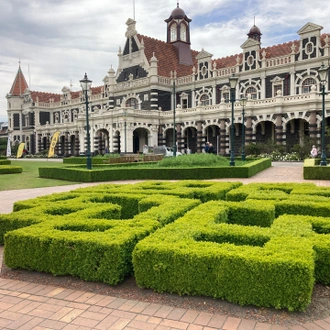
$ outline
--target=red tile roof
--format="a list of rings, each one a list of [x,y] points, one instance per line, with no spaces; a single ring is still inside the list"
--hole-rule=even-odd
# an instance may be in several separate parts
[[[61,94],[57,94],[53,93],[45,92],[31,91],[31,96],[34,102],[39,102],[46,103],[50,102],[50,99],[53,99],[54,102],[59,102],[60,100]]]
[[[197,67],[197,61],[196,57],[199,52],[194,50],[191,51],[194,64],[190,66],[179,64],[177,52],[176,48],[171,44],[146,36],[138,34],[138,38],[140,42],[144,42],[146,56],[149,62],[154,53],[158,61],[158,72],[160,76],[170,77],[171,70],[175,70],[178,77],[185,76],[192,74],[193,66]],[[292,45],[295,44],[295,52],[298,52],[300,44],[299,40],[289,42],[259,49],[261,54],[266,51],[266,58],[270,58],[288,55],[290,55],[292,51]],[[239,54],[231,55],[226,57],[218,58],[213,60],[216,64],[217,69],[236,66],[238,56],[242,59],[242,53]],[[324,34],[320,41],[324,44],[324,39],[325,35]]]
[[[237,57],[243,58],[242,57],[242,55],[236,54],[237,55],[233,55],[217,59],[214,60],[215,64],[216,62],[216,67],[217,69],[229,67],[232,67],[236,65],[236,61]]]
[[[58,94],[46,92],[32,91],[31,92],[31,96],[34,102],[36,102],[38,97],[38,102],[47,103],[49,103],[52,98],[54,102],[60,102],[61,100],[62,94]],[[91,87],[92,93],[93,94],[99,94],[103,90],[103,86],[98,86],[96,87]],[[81,93],[80,91],[74,91],[76,92],[71,92],[71,99],[76,99],[80,97]]]
[[[166,77],[170,77],[170,72],[175,70],[178,77],[187,76],[192,74],[193,66],[196,66],[197,64],[196,56],[199,55],[197,51],[192,50],[192,56],[194,65],[189,65],[179,64],[179,62],[176,48],[172,45],[160,40],[138,34],[138,38],[141,43],[143,39],[145,50],[145,54],[149,62],[153,54],[157,58],[158,62],[158,75]]]
[[[28,85],[23,74],[20,66],[19,65],[18,71],[16,75],[15,79],[9,93],[10,94],[14,96],[19,96],[23,95],[26,88],[28,88]]]
[[[288,42],[281,44],[271,46],[263,48],[260,51],[261,55],[265,50],[266,54],[266,58],[280,57],[281,56],[290,55],[292,51],[292,47],[293,43],[295,47],[295,54],[299,50],[300,42],[299,40],[293,40],[295,41]]]
[[[192,74],[194,65],[197,69],[197,60],[196,58],[199,52],[191,49],[192,55],[193,65],[189,65],[179,64],[177,50],[173,45],[160,40],[139,34],[137,34],[139,41],[144,43],[146,57],[149,62],[153,55],[158,59],[158,75],[166,77],[170,77],[171,71],[175,70],[178,77],[187,76]],[[266,58],[271,58],[283,56],[291,54],[293,43],[295,53],[299,51],[300,43],[299,39],[293,41],[284,43],[263,48],[260,49],[260,54],[266,51]],[[20,66],[11,90],[9,94],[16,95],[22,95],[28,87]],[[218,69],[235,66],[237,62],[237,57],[242,58],[242,53],[233,55],[212,60],[216,63],[216,68]],[[58,94],[34,91],[30,94],[35,102],[38,96],[39,102],[50,102],[50,99],[54,99],[54,102],[60,102],[62,94]],[[103,90],[103,86],[99,86],[95,87],[92,87],[92,94],[100,94]],[[80,97],[81,91],[71,92],[71,98],[76,99]],[[327,35],[330,41],[330,34],[322,34],[321,39],[322,48],[325,44],[325,39]]]

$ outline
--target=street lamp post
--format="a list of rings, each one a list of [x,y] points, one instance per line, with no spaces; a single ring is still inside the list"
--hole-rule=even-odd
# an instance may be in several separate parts
[[[241,158],[242,156],[242,161],[244,161],[246,160],[245,149],[245,107],[247,103],[247,98],[243,95],[240,100],[240,104],[242,105],[242,153]]]
[[[321,160],[320,164],[321,166],[325,166],[327,165],[325,148],[325,127],[326,125],[325,120],[326,122],[325,115],[325,95],[327,94],[325,91],[325,86],[327,82],[328,68],[323,63],[318,71],[322,87],[321,91],[322,99],[322,116],[321,145],[322,150],[321,153]]]
[[[86,72],[84,76],[84,77],[80,82],[81,88],[85,95],[86,115],[86,121],[87,141],[87,151],[86,168],[91,171],[92,167],[91,155],[90,146],[90,129],[89,124],[88,105],[89,105],[88,98],[88,91],[89,91],[91,87],[92,81],[88,79]]]
[[[230,148],[230,166],[235,166],[234,146],[234,110],[235,96],[236,88],[238,80],[238,77],[235,76],[235,74],[231,74],[233,75],[229,78],[230,90],[230,101],[232,105],[232,110],[231,108],[232,113],[231,114],[231,129]]]
[[[125,143],[125,155],[127,152],[127,110],[124,110],[124,127]]]
[[[173,74],[173,156],[176,157],[176,82],[176,71],[174,71]]]

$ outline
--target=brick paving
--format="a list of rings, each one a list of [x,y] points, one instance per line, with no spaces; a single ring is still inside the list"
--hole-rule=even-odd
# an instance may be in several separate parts
[[[87,292],[10,279],[0,278],[0,329],[9,330],[19,329],[24,330],[32,329],[37,330],[88,330],[92,329],[99,330],[113,329],[118,330],[122,329],[129,330],[174,330],[178,329],[193,330],[296,330],[330,330],[330,317],[319,321],[287,327],[219,314],[215,314],[151,303],[140,302]],[[312,182],[321,186],[330,186],[330,181],[311,181],[303,180],[301,163],[274,163],[272,167],[248,179],[223,179],[215,181],[240,181],[244,183],[257,182]],[[32,198],[52,193],[72,190],[81,187],[99,184],[79,184],[57,187],[18,190],[0,192],[0,213],[11,213],[14,201]],[[3,254],[3,247],[0,247],[0,264],[2,264]]]

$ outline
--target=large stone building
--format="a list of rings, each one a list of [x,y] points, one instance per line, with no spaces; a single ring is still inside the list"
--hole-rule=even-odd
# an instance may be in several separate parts
[[[303,144],[306,136],[320,144],[322,109],[321,83],[318,71],[322,64],[329,65],[330,35],[322,33],[322,26],[307,22],[298,32],[297,40],[282,44],[261,48],[261,31],[254,25],[249,32],[247,39],[241,46],[241,53],[223,58],[216,58],[205,50],[195,51],[190,48],[190,19],[178,5],[165,22],[164,27],[167,31],[167,41],[161,41],[139,34],[136,29],[136,21],[128,18],[125,44],[118,51],[118,69],[111,68],[106,75],[102,86],[92,87],[89,93],[89,121],[92,153],[119,152],[134,153],[142,151],[144,145],[172,145],[177,142],[178,152],[188,148],[193,152],[201,152],[206,141],[212,142],[216,146],[218,154],[229,155],[231,131],[232,107],[229,101],[230,96],[229,77],[234,73],[239,79],[236,89],[236,100],[234,109],[235,141],[234,152],[238,154],[242,141],[242,106],[239,101],[242,95],[247,97],[244,122],[246,143],[271,141],[288,146],[288,151],[294,144]],[[15,142],[26,142],[26,149],[32,154],[48,149],[54,132],[61,131],[56,153],[63,156],[77,155],[86,151],[86,108],[84,94],[64,87],[59,94],[31,91],[19,66],[15,80],[7,96],[9,129]],[[326,110],[330,108],[330,97],[325,97]],[[329,89],[329,78],[324,89]],[[328,122],[328,110],[324,119]]]

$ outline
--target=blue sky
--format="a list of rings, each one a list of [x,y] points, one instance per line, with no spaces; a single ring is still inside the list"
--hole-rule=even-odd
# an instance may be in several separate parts
[[[135,13],[132,0],[113,1],[103,0],[96,0],[92,2],[85,0],[1,0],[0,8],[0,121],[6,120],[6,95],[9,91],[17,72],[19,60],[31,90],[60,93],[63,87],[72,85],[72,91],[80,90],[79,81],[86,71],[94,86],[100,86],[111,65],[116,70],[118,62],[117,55],[119,47],[124,47],[126,26],[125,22],[135,14],[137,33],[166,41],[166,20],[178,3],[172,0],[163,0],[160,4],[153,0],[135,0]],[[297,31],[309,21],[324,27],[323,32],[330,32],[330,7],[322,0],[309,1],[305,0],[278,1],[256,0],[179,0],[180,6],[191,20],[191,48],[198,51],[203,48],[218,58],[240,53],[242,44],[247,40],[247,34],[255,21],[262,33],[262,47],[269,46],[298,39]]]

